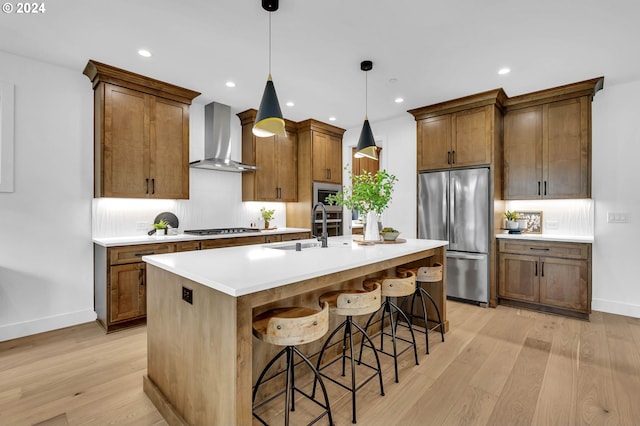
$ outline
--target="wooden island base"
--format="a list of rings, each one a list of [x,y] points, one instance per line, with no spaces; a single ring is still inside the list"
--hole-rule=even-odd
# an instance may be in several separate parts
[[[363,279],[387,271],[392,274],[397,266],[429,266],[437,262],[446,266],[445,247],[437,247],[364,266],[357,267],[241,296],[235,297],[149,264],[147,268],[147,295],[148,375],[144,377],[144,391],[170,425],[245,425],[252,424],[251,394],[254,381],[266,362],[279,349],[265,344],[252,337],[252,319],[254,315],[276,306],[297,305],[317,306],[318,294],[331,289],[361,287]],[[437,283],[428,289],[438,304],[447,331],[449,326],[446,313],[446,273],[441,284]],[[304,347],[310,357],[318,352],[322,344],[322,340]],[[193,290],[193,305],[182,300],[182,287]],[[344,318],[332,318],[330,328]]]

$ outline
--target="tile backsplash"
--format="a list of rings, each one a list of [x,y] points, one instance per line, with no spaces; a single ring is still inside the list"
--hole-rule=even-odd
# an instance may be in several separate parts
[[[542,233],[547,234],[573,236],[594,236],[594,199],[573,199],[571,200],[516,200],[506,201],[506,210],[525,211],[542,211]]]

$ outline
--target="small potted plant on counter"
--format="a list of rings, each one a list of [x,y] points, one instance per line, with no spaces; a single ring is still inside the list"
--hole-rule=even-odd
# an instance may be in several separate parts
[[[504,215],[506,219],[506,228],[511,230],[515,230],[518,229],[517,215],[515,211],[511,211],[507,210],[504,214]]]
[[[273,218],[274,216],[275,210],[271,209],[267,209],[263,206],[260,210],[261,216],[264,221],[264,228],[266,229],[270,229],[270,222]]]
[[[343,191],[335,195],[331,195],[326,198],[329,204],[343,206],[351,210],[356,210],[363,214],[366,224],[364,229],[365,233],[364,238],[365,241],[376,241],[380,239],[380,234],[379,217],[388,206],[392,198],[393,189],[397,179],[395,175],[388,173],[385,169],[381,169],[374,174],[369,172],[364,172],[359,175],[354,175],[350,173],[350,179],[352,183],[351,187],[344,186]]]
[[[399,235],[400,233],[399,231],[391,227],[386,227],[381,230],[381,234],[383,238],[383,240],[388,241],[395,241]]]
[[[156,236],[167,235],[167,231],[169,224],[164,218],[157,223],[154,223],[153,226],[156,232],[155,231]]]

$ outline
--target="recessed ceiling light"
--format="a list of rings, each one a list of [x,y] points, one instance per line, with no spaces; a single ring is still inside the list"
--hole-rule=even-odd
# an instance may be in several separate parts
[[[511,72],[511,69],[506,67],[502,68],[498,71],[499,76],[500,75],[505,75]]]
[[[329,121],[336,121],[336,117],[332,116],[330,118],[329,116]]]
[[[147,58],[152,56],[151,52],[145,49],[141,49],[137,51],[140,56],[147,57]]]
[[[236,85],[233,81],[228,81],[225,83],[226,87],[232,88],[237,86]]]
[[[399,97],[395,99],[395,103],[400,103],[404,102],[404,99],[400,97]]]
[[[296,104],[292,101],[288,101],[287,103],[286,101],[286,106],[291,107],[292,107]]]

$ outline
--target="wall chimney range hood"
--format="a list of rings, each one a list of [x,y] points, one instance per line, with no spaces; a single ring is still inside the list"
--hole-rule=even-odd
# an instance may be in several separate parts
[[[231,109],[229,106],[215,102],[205,105],[205,111],[204,118],[205,122],[204,143],[204,159],[196,161],[190,163],[190,167],[195,168],[214,170],[233,172],[239,172],[252,171],[258,169],[254,166],[231,160],[231,144],[230,135]]]

